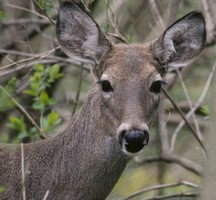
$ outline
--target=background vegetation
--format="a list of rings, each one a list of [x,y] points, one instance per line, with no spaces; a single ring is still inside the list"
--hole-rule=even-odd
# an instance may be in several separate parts
[[[195,199],[200,193],[200,186],[204,188],[203,200],[213,199],[216,176],[214,156],[214,132],[214,123],[208,123],[214,116],[215,97],[211,97],[215,92],[215,84],[213,84],[215,68],[216,36],[216,0],[210,0],[132,0],[77,0],[76,2],[83,6],[94,18],[109,38],[114,42],[133,43],[137,42],[142,43],[160,36],[165,28],[178,18],[193,10],[201,10],[205,15],[208,34],[206,47],[196,61],[181,72],[177,71],[169,74],[165,77],[167,84],[165,92],[162,96],[157,118],[151,130],[150,143],[143,153],[131,161],[108,199],[183,199]],[[90,66],[81,64],[78,60],[66,56],[62,51],[57,42],[55,32],[55,22],[59,5],[59,0],[0,0],[0,143],[18,143],[35,141],[55,134],[63,129],[82,104],[93,80],[90,74]],[[201,177],[204,173],[206,178],[203,185]],[[210,165],[204,170],[205,163]],[[206,156],[206,149],[210,156]]]

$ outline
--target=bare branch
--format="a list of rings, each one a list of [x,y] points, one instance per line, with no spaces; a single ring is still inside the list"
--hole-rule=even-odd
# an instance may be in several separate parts
[[[25,180],[25,172],[24,157],[24,150],[23,143],[19,144],[21,145],[21,170],[22,174],[21,172],[22,176],[21,178],[22,182],[22,200],[26,200],[26,195]]]
[[[48,190],[47,190],[42,200],[47,200],[48,196],[50,191]]]
[[[176,15],[180,2],[180,0],[173,0],[175,1],[170,1],[170,10],[169,8],[170,12],[168,20],[168,25],[172,24],[174,21],[176,17]]]
[[[200,145],[203,149],[205,152],[205,148],[203,143],[199,138],[191,125],[188,121],[187,119],[181,110],[178,106],[170,96],[167,91],[163,88],[162,89],[162,90],[166,97],[169,99],[173,106],[180,115],[184,121],[187,126],[193,134],[196,139]]]
[[[42,139],[46,139],[46,138],[43,133],[43,132],[39,126],[35,121],[25,109],[13,98],[11,96],[0,84],[0,91],[1,89],[3,93],[6,94],[6,95],[12,102],[16,107],[17,109],[29,122],[37,129],[39,137]]]
[[[172,199],[176,197],[180,197],[178,198],[183,199],[185,197],[198,197],[198,194],[196,193],[180,193],[176,194],[168,195],[160,196],[156,196],[148,198],[144,198],[143,200],[161,200],[168,199]]]
[[[216,63],[215,63],[212,68],[211,73],[210,73],[203,90],[199,98],[191,110],[186,114],[185,118],[188,120],[191,116],[200,106],[203,102],[206,96],[210,86],[216,70]],[[171,150],[173,150],[175,145],[176,139],[179,131],[185,123],[185,122],[186,121],[182,120],[177,127],[173,133],[173,135],[171,141]]]
[[[121,35],[114,33],[116,34],[112,33],[106,33],[107,35],[113,37],[126,44],[128,44],[128,41]]]
[[[166,184],[151,186],[153,187],[146,188],[142,190],[138,191],[135,193],[127,197],[122,199],[123,200],[128,200],[137,196],[144,193],[152,191],[157,190],[168,188],[183,186],[188,186],[194,188],[200,188],[199,186],[193,183],[186,181],[179,181],[181,182],[175,183]]]
[[[166,124],[165,117],[166,116],[165,113],[164,102],[164,98],[161,98],[160,104],[158,110],[158,116],[159,132],[160,141],[161,143],[162,153],[168,152],[170,147],[169,146],[169,141],[168,132]]]
[[[136,161],[137,165],[137,166],[141,166],[146,164],[150,164],[156,162],[160,162],[173,163],[177,164],[190,171],[200,176],[201,176],[202,168],[200,165],[194,162],[179,156],[174,154],[170,152],[171,153],[167,153],[160,156],[149,158],[140,161]]]
[[[1,21],[0,24],[2,27],[9,26],[22,25],[26,24],[25,25],[31,24],[30,25],[34,24],[45,25],[49,25],[50,23],[49,21],[41,19],[12,19],[5,21]]]
[[[55,21],[52,20],[46,13],[45,11],[44,13],[44,10],[38,2],[34,0],[35,4],[37,4],[37,5],[41,10],[43,13],[52,24],[55,25]]]
[[[22,10],[33,14],[39,17],[49,21],[50,20],[46,18],[48,17],[44,17],[46,16],[40,14],[40,13],[30,10],[26,8],[15,5],[12,5],[8,3],[7,4],[3,4],[3,6],[13,8],[20,10]]]
[[[60,46],[59,46],[55,48],[46,52],[45,52],[33,57],[24,59],[23,60],[19,60],[16,62],[14,62],[5,66],[1,67],[0,69],[3,70],[10,67],[21,64],[26,63],[33,60],[38,59],[36,60],[41,59],[42,59],[46,57],[54,52],[60,48]]]
[[[206,165],[204,169],[204,175],[202,187],[202,194],[200,200],[211,200],[215,198],[215,190],[216,170],[216,159],[215,154],[216,142],[215,138],[216,126],[216,109],[215,105],[216,99],[216,90],[215,86],[216,82],[216,77],[214,77],[213,82],[214,87],[212,87],[211,92],[209,104],[210,102],[212,106],[211,119],[209,125],[207,137],[206,141],[207,147],[207,160]]]
[[[158,24],[161,29],[164,30],[165,30],[165,28],[166,26],[160,13],[156,3],[155,0],[150,0],[148,1],[149,3],[152,14],[153,17],[156,23],[157,24]]]
[[[186,97],[186,99],[189,105],[190,109],[192,108],[192,102],[190,97],[188,93],[188,91],[183,80],[183,78],[179,70],[180,69],[176,69],[177,75],[180,81],[180,83]],[[203,142],[202,134],[201,133],[198,122],[194,113],[192,115],[192,119],[193,119],[196,131],[197,137],[199,137],[199,140]]]

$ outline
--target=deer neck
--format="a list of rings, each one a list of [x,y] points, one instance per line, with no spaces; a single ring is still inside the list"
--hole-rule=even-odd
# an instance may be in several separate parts
[[[100,103],[101,101],[100,96],[92,89],[80,112],[69,126],[64,133],[59,135],[54,139],[59,142],[60,139],[63,143],[64,149],[61,149],[61,157],[62,165],[68,164],[68,172],[76,175],[70,180],[72,185],[77,188],[77,191],[87,191],[78,194],[82,196],[76,196],[76,199],[103,199],[107,196],[114,186],[124,169],[129,159],[122,151],[120,145],[115,137],[113,131],[115,131],[112,118],[107,109],[103,108]],[[89,198],[89,192],[92,191],[93,198]],[[61,174],[60,177],[68,178],[62,175]],[[71,176],[68,173],[66,176]],[[65,170],[63,173],[65,175]]]

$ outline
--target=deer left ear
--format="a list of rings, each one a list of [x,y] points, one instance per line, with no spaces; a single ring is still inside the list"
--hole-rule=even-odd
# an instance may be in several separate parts
[[[191,62],[194,57],[199,54],[205,45],[206,37],[205,21],[203,15],[197,11],[193,11],[177,21],[166,30],[161,37],[152,44],[152,48],[155,59],[159,62],[160,66],[166,65],[166,69],[171,70],[176,67],[182,67],[186,65]]]
[[[96,22],[83,10],[79,6],[72,2],[67,1],[62,3],[60,7],[58,16],[57,21],[57,26],[56,31],[58,40],[61,46],[65,52],[69,55],[75,56],[80,59],[84,61],[95,62],[96,64],[100,60],[104,53],[110,49],[112,45],[111,44],[99,28]]]

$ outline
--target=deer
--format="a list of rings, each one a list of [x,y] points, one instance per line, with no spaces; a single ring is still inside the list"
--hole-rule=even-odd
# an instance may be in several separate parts
[[[100,29],[98,25],[90,15],[76,4],[72,2],[65,1],[60,6],[57,19],[56,32],[58,41],[65,53],[70,56],[74,56],[83,61],[92,63],[92,73],[94,77],[94,82],[80,111],[71,121],[66,129],[57,135],[33,143],[23,144],[23,150],[26,199],[42,200],[48,190],[47,200],[103,200],[109,195],[122,173],[130,159],[142,151],[149,141],[151,125],[156,115],[160,99],[161,88],[164,83],[164,75],[172,70],[185,67],[201,52],[205,45],[206,36],[205,21],[201,12],[193,11],[179,19],[167,28],[161,36],[150,42],[133,44],[113,44]],[[0,144],[0,186],[5,189],[0,193],[0,200],[15,200],[22,199],[21,145]]]

